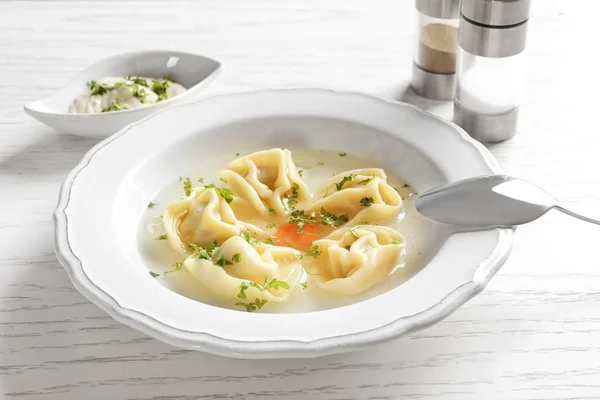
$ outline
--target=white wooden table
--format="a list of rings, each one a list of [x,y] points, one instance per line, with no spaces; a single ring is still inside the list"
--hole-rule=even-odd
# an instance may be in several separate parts
[[[286,86],[322,86],[365,91],[414,103],[450,118],[451,105],[422,100],[408,90],[413,42],[414,3],[409,0],[214,0],[193,2],[141,1],[132,2],[110,1],[67,2],[37,1],[0,3],[0,391],[4,398],[43,399],[239,399],[315,397],[325,399],[600,399],[600,229],[555,213],[518,230],[514,253],[486,290],[442,323],[389,344],[363,352],[309,360],[252,361],[231,360],[174,348],[113,321],[76,291],[54,255],[51,217],[61,180],[96,141],[58,134],[25,116],[21,105],[52,93],[79,70],[101,58],[124,51],[161,48],[198,52],[222,60],[225,70],[207,92]],[[514,139],[490,148],[506,172],[535,181],[564,200],[573,209],[600,217],[600,129],[598,125],[600,78],[598,71],[598,2],[594,0],[539,0],[534,5],[530,29],[527,98],[522,110],[519,133]]]

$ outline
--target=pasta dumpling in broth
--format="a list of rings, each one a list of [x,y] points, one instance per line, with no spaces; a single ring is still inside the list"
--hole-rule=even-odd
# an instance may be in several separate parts
[[[348,214],[348,225],[356,225],[365,223],[374,224],[380,224],[385,223],[395,218],[403,212],[402,199],[396,190],[387,183],[387,176],[382,169],[373,168],[352,170],[336,175],[318,188],[315,194],[315,200],[306,211],[318,213],[322,210],[335,214]]]
[[[405,246],[405,240],[400,233],[390,227],[365,225],[352,228],[343,228],[335,231],[325,238],[314,242],[313,252],[315,256],[306,261],[305,266],[308,272],[312,275],[317,286],[325,290],[346,295],[353,295],[364,291],[383,281],[401,261]]]
[[[246,209],[250,206],[261,215],[265,217],[272,215],[283,215],[285,211],[285,199],[293,194],[297,203],[302,204],[311,198],[307,187],[301,178],[295,165],[290,151],[286,149],[272,149],[253,153],[235,160],[228,165],[225,170],[221,171],[221,178],[227,182],[235,196],[231,206],[237,211]]]
[[[210,290],[223,299],[234,302],[253,301],[257,303],[268,301],[280,302],[287,299],[297,286],[304,275],[304,270],[299,263],[301,256],[298,251],[290,248],[268,245],[257,241],[253,246],[240,236],[235,236],[225,241],[222,246],[211,254],[200,253],[200,258],[197,253],[190,256],[184,261],[184,266],[200,281]]]
[[[163,223],[167,232],[167,238],[172,247],[181,254],[187,255],[191,252],[190,245],[194,244],[203,247],[214,241],[221,243],[233,236],[238,236],[243,231],[248,231],[259,236],[263,235],[262,231],[255,226],[238,220],[228,202],[222,195],[217,188],[204,188],[195,189],[188,198],[174,203],[169,206],[163,216]]]

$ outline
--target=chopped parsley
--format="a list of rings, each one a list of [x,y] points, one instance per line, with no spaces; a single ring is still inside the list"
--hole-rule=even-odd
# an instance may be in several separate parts
[[[168,236],[167,234],[163,234],[163,235],[157,237],[155,240],[168,240]]]
[[[146,79],[138,77],[130,77],[130,76],[126,78],[128,80],[134,83],[134,84],[146,87],[148,87],[148,83],[147,83]]]
[[[266,227],[269,229],[277,229],[277,226],[272,222],[271,221],[267,221],[266,223]]]
[[[374,179],[374,177],[369,177],[371,178],[367,178],[358,182],[358,185],[365,185],[370,182],[370,181]]]
[[[251,233],[249,232],[251,231],[241,232],[240,236],[247,242],[252,245],[258,243],[258,241],[254,238],[253,238]]]
[[[270,280],[265,276],[265,280],[262,286],[256,282],[250,281],[245,281],[240,284],[239,289],[240,289],[237,297],[241,299],[246,299],[247,297],[245,292],[249,287],[253,287],[260,291],[264,291],[270,289],[278,290],[280,289],[289,290],[289,285],[287,282],[279,280],[275,278]]]
[[[165,271],[163,275],[166,275],[173,272],[177,272],[181,270],[183,267],[183,263],[182,261],[178,261],[174,263],[171,266],[173,269],[166,271]]]
[[[227,181],[222,177],[220,177],[219,180],[220,180],[226,184],[227,184]]]
[[[406,183],[401,187],[404,188],[408,188],[409,186],[410,185]]]
[[[304,210],[297,210],[295,209],[291,211],[290,215],[289,224],[297,224],[297,233],[302,234],[304,233],[303,227],[308,223],[315,223],[318,221],[314,216],[305,214]]]
[[[215,241],[210,243],[204,248],[192,243],[188,246],[193,250],[195,256],[200,259],[203,259],[212,261],[213,256],[215,252],[218,248],[217,242]]]
[[[157,95],[158,96],[157,101],[158,102],[165,100],[168,98],[167,89],[169,85],[168,81],[163,79],[162,82],[159,80],[153,80],[152,83],[152,89]]]
[[[370,207],[374,202],[374,201],[373,197],[363,197],[360,201],[360,205],[363,207]]]
[[[317,166],[321,166],[325,165],[324,162],[318,161],[317,164]]]
[[[349,174],[351,175],[344,176],[342,180],[340,182],[336,183],[335,182],[335,187],[336,187],[338,191],[342,189],[345,183],[350,182],[352,182],[355,176],[355,174]]]
[[[221,255],[221,257],[212,263],[214,264],[214,265],[222,267],[223,267],[234,264],[233,263],[233,262],[229,260],[223,255]]]
[[[389,244],[393,245],[397,244],[401,244],[401,241],[399,240],[395,240],[389,243]]]
[[[264,243],[275,246],[276,245],[274,241],[270,238],[269,238],[265,240]]]
[[[202,183],[204,183],[204,178],[200,177],[201,178],[198,178],[197,182]]]
[[[266,210],[270,215],[275,215],[277,214],[275,209],[274,209],[267,207]]]
[[[298,290],[301,291],[307,289],[307,282],[302,282],[297,285]]]
[[[108,107],[103,109],[102,112],[108,112],[124,110],[127,109],[120,104],[118,99],[117,99]]]
[[[236,157],[239,157],[240,155],[240,154],[238,151],[236,154]]]
[[[234,304],[237,306],[243,306],[246,310],[248,312],[252,312],[258,310],[256,309],[260,310],[267,302],[267,300],[263,299],[256,298],[254,302],[250,303],[238,302]]]
[[[192,192],[192,183],[189,177],[186,177],[184,181],[183,179],[183,187],[186,196],[190,196]]]
[[[152,277],[156,278],[161,275],[152,271],[149,271],[149,273]]]
[[[346,250],[350,251],[351,245],[348,245],[344,247]]]
[[[298,173],[301,178],[303,175],[303,170],[298,170]]]
[[[232,256],[232,261],[237,263],[241,262],[242,257],[242,253],[237,253]]]
[[[132,91],[132,94],[133,96],[142,100],[147,96],[147,92],[143,88],[136,84],[131,84],[130,87]]]
[[[348,153],[342,152],[340,153],[338,153],[340,157],[345,157],[347,154]]]
[[[215,184],[211,184],[209,185],[205,185],[204,187],[208,189],[215,189],[219,194],[227,203],[231,203],[233,200],[233,194],[231,190],[226,188],[219,188],[214,185]]]
[[[303,255],[301,254],[295,254],[295,256],[298,260],[303,259]]]
[[[313,245],[310,250],[306,250],[305,253],[306,256],[315,257],[315,258],[321,255],[322,251],[320,250],[319,249],[318,245]]]
[[[347,213],[339,216],[328,212],[322,207],[318,214],[321,216],[322,220],[321,224],[336,227],[342,226],[344,224],[349,221],[349,217]]]
[[[157,203],[150,202],[149,203],[147,207],[148,208],[152,208],[157,205],[155,204]]]
[[[352,230],[349,230],[349,232],[352,237],[355,241],[358,240],[358,236],[356,234],[354,229],[350,229]]]
[[[90,90],[92,95],[102,95],[109,92],[109,91],[113,89],[113,87],[107,86],[109,85],[103,83],[99,83],[93,80],[87,84]]]

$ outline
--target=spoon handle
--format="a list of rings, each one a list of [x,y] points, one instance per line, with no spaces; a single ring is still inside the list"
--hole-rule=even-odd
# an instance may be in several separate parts
[[[559,211],[563,212],[563,213],[581,220],[591,223],[595,224],[600,225],[600,221],[595,219],[584,216],[571,211],[562,207],[563,206],[556,205],[554,208]]]

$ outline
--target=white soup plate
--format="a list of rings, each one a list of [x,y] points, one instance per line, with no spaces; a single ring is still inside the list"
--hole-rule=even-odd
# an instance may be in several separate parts
[[[492,155],[457,126],[409,105],[360,94],[316,89],[285,89],[213,96],[167,108],[121,131],[95,146],[69,175],[63,185],[55,215],[55,248],[75,287],[117,320],[173,345],[233,357],[255,358],[312,357],[354,350],[389,340],[440,321],[482,290],[509,255],[514,230],[500,229],[476,232],[453,232],[438,239],[437,249],[422,270],[403,284],[375,297],[347,306],[320,311],[300,313],[250,313],[216,307],[192,300],[166,288],[150,275],[136,237],[150,201],[165,187],[204,159],[242,149],[285,147],[343,152],[374,162],[390,173],[403,177],[419,192],[460,179],[500,172]]]
[[[61,132],[82,136],[98,138],[105,138],[118,131],[130,123],[135,122],[171,105],[188,101],[198,97],[202,92],[202,88],[215,77],[221,66],[218,61],[199,55],[174,51],[142,51],[117,55],[100,61],[87,68],[76,76],[65,86],[49,97],[24,106],[25,111],[35,119]],[[88,89],[88,83],[93,80],[98,81],[106,77],[139,76],[162,78],[165,74],[188,89],[181,94],[160,102],[133,109],[97,114],[72,114],[67,111],[75,98]]]

